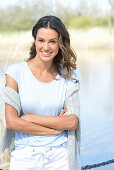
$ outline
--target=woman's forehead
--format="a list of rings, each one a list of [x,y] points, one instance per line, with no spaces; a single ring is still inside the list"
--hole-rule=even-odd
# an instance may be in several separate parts
[[[58,34],[57,31],[53,30],[55,29],[47,28],[40,28],[37,32],[37,37],[43,37],[41,38],[45,37],[49,37],[50,39],[57,38],[58,38]]]

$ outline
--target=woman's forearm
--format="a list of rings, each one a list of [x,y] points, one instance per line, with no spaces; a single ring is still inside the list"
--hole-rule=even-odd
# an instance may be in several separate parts
[[[21,132],[35,135],[51,135],[60,134],[61,132],[62,131],[58,131],[54,129],[49,128],[35,124],[36,123],[29,122],[18,117],[17,112],[13,107],[7,104],[5,104],[5,112],[6,122],[7,128],[12,130],[21,131]]]
[[[47,116],[32,114],[27,114],[25,115],[24,116],[23,114],[22,119],[24,119],[30,122],[35,123],[41,126],[45,126],[46,127],[55,129],[60,130],[75,130],[77,128],[78,124],[78,120],[77,116],[73,115],[56,116]]]
[[[20,118],[19,119],[18,117],[14,119],[12,126],[11,125],[9,129],[15,130],[18,131],[25,133],[36,135],[54,135],[59,134],[62,132],[55,129],[50,128],[35,124],[36,123],[29,122]]]

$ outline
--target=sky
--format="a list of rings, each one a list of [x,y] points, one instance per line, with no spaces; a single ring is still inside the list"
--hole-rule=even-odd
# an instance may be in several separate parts
[[[54,5],[54,1],[58,1],[64,6],[70,6],[68,5],[72,6],[73,9],[74,6],[78,6],[80,2],[81,1],[82,1],[83,4],[83,1],[86,1],[88,6],[92,7],[93,5],[94,4],[98,6],[101,10],[101,12],[106,12],[110,10],[110,7],[108,1],[110,0],[53,0],[52,1]],[[0,7],[4,7],[2,8],[6,7],[5,8],[10,5],[14,5],[20,2],[22,3],[24,1],[18,0],[0,0]],[[48,1],[50,2],[50,0],[45,0]],[[29,1],[31,0],[27,0]]]

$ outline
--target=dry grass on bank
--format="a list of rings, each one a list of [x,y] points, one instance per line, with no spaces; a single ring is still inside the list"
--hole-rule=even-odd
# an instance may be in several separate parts
[[[114,29],[113,29],[111,34],[108,29],[104,28],[91,28],[93,29],[85,30],[69,30],[70,34],[72,47],[76,50],[80,51],[88,49],[91,50],[113,50],[114,46]],[[27,31],[27,32],[16,33],[12,34],[14,33],[7,35],[9,34],[0,34],[0,62],[6,62],[6,63],[10,61],[13,62],[21,61],[28,58],[29,53],[29,49],[33,41],[33,39],[31,35],[31,31]]]
[[[87,30],[70,30],[71,41],[74,48],[76,48],[80,50],[80,49],[84,49],[99,50],[113,50],[114,48],[114,29],[111,30],[111,31],[107,28],[96,28],[98,27]]]

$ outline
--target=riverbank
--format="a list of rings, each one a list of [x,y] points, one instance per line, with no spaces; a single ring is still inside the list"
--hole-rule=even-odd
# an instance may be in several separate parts
[[[79,51],[77,52],[92,50],[101,50],[105,51],[108,50],[113,51],[114,37],[114,28],[111,33],[109,32],[108,28],[90,28],[92,29],[84,30],[69,30],[71,39],[71,44],[74,50]],[[29,51],[31,44],[32,46],[33,39],[31,33],[31,31],[27,31],[25,32],[16,32],[8,34],[8,33],[4,34],[0,33],[0,62],[6,62],[4,63],[13,62],[11,63],[15,62],[22,61],[27,59],[29,55]]]

